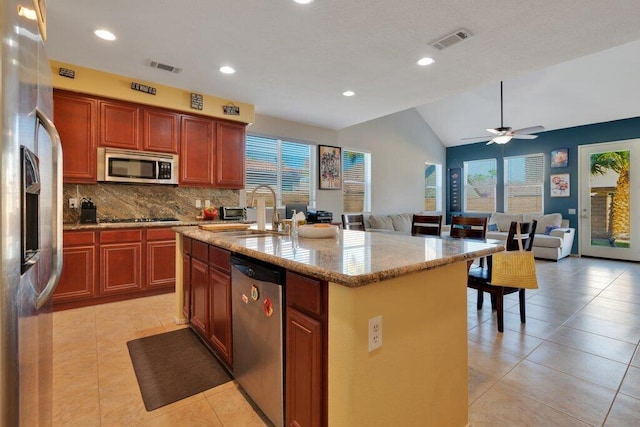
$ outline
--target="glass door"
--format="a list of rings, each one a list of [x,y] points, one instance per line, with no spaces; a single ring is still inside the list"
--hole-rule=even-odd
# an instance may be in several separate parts
[[[639,170],[640,154],[640,140],[628,140],[616,142],[579,146],[580,201],[580,217],[579,221],[580,235],[580,255],[615,259],[640,261],[640,242],[638,235],[640,208],[639,191],[640,178],[633,173]]]

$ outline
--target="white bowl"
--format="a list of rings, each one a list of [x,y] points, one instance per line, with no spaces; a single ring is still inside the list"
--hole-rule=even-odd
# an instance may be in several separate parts
[[[298,228],[298,233],[299,237],[308,238],[328,238],[335,237],[338,233],[338,227],[334,225],[328,224],[318,225],[320,224],[310,224],[306,225],[300,225]]]

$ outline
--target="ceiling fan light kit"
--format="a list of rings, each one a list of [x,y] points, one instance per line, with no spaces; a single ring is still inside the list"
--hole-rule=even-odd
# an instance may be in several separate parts
[[[514,139],[533,139],[537,138],[537,135],[531,135],[538,132],[544,131],[544,126],[536,126],[514,130],[510,127],[505,127],[503,121],[503,83],[501,80],[500,85],[500,110],[501,118],[500,127],[490,129],[486,129],[486,131],[494,135],[487,143],[488,146],[493,143],[500,144],[505,144]],[[472,137],[470,138],[463,138],[463,140],[486,140],[486,137]]]

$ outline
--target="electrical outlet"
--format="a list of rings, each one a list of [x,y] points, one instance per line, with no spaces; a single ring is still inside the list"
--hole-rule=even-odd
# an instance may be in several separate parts
[[[77,209],[78,207],[78,199],[76,198],[70,198],[69,201],[69,208],[72,209]]]
[[[211,203],[211,201],[209,200],[205,200],[205,207],[208,207],[206,208],[210,207]]]
[[[382,345],[382,316],[377,316],[368,320],[368,351],[371,352],[381,347]]]
[[[202,200],[198,199],[195,202],[195,207],[197,208],[201,208],[201,201]]]

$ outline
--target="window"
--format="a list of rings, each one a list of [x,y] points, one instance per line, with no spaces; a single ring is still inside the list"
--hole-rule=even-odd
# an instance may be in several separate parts
[[[496,204],[495,196],[496,190],[496,179],[497,175],[496,166],[496,159],[486,159],[480,160],[464,162],[464,176],[465,182],[464,195],[464,212],[494,212]]]
[[[544,153],[530,155],[509,157],[504,159],[505,206],[505,212],[522,213],[543,213],[544,187]]]
[[[343,212],[365,212],[370,210],[370,192],[371,178],[370,153],[359,152],[343,150],[343,160],[342,165],[343,171]]]
[[[302,203],[311,206],[315,205],[314,187],[311,182],[312,175],[310,170],[312,151],[313,146],[299,143],[291,142],[273,138],[253,135],[247,135],[246,152],[246,190],[248,194],[260,184],[266,184],[272,187],[276,193],[278,206],[282,207],[287,204]],[[271,206],[271,201],[267,197],[267,206]]]
[[[442,181],[441,165],[437,164],[432,164],[427,162],[425,165],[424,177],[425,183],[425,188],[424,211],[441,211],[442,209],[441,203]]]

